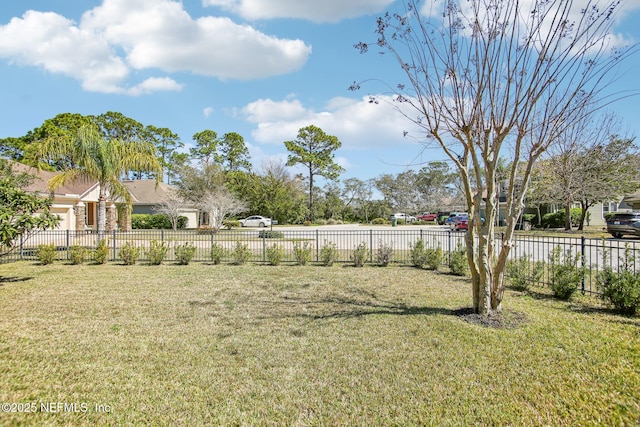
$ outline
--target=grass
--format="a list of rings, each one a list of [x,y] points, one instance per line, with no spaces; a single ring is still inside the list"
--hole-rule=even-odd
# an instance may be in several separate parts
[[[514,328],[494,329],[463,321],[455,312],[470,305],[469,280],[407,267],[286,266],[192,264],[188,266],[54,265],[44,266],[23,262],[0,266],[0,402],[38,404],[38,413],[0,413],[0,425],[8,425],[478,425],[634,425],[640,423],[640,318],[617,317],[586,296],[569,303],[549,299],[546,292],[526,294],[507,291],[504,303],[506,316],[524,316],[528,321]],[[86,412],[44,413],[39,404],[53,402],[85,404]]]

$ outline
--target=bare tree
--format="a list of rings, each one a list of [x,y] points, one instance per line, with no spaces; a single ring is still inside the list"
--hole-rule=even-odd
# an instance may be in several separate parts
[[[161,204],[155,208],[156,213],[167,215],[172,225],[173,231],[177,230],[178,220],[182,211],[185,206],[185,200],[179,195],[177,191],[173,190],[168,190]]]
[[[198,202],[198,207],[208,214],[209,220],[209,225],[213,231],[219,231],[223,226],[223,222],[228,216],[243,212],[247,209],[246,204],[235,197],[224,187],[220,187],[205,194]]]
[[[575,121],[560,134],[555,143],[548,151],[545,161],[535,166],[541,172],[535,185],[539,187],[546,196],[548,202],[561,204],[565,211],[565,230],[572,230],[571,214],[571,204],[579,202],[581,206],[581,216],[579,230],[583,229],[587,210],[596,203],[613,200],[637,189],[637,162],[632,138],[619,137],[622,126],[620,121],[614,114],[606,113],[599,118],[589,115]]]
[[[389,13],[377,20],[377,47],[397,60],[408,82],[393,88],[398,108],[423,134],[426,143],[435,142],[451,160],[460,174],[468,211],[470,228],[466,236],[467,254],[472,280],[474,310],[485,315],[500,311],[503,297],[505,264],[514,242],[513,233],[524,206],[524,198],[534,164],[568,125],[624,94],[605,94],[616,64],[633,52],[634,48],[613,48],[609,35],[614,15],[621,5],[621,0],[607,1],[539,0],[521,1],[486,0],[406,0],[406,9],[396,14]],[[506,227],[503,240],[495,241],[495,220],[499,213],[501,189],[505,198]],[[499,180],[499,160],[502,155],[508,160],[507,178],[502,186]],[[355,46],[365,53],[369,46],[361,41]],[[482,212],[486,213],[486,221],[480,221]]]

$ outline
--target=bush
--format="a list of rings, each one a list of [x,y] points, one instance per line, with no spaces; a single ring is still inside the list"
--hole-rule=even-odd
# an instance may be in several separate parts
[[[510,260],[509,259],[506,265],[506,273],[510,280],[511,286],[515,289],[521,291],[527,291],[531,283],[540,281],[544,272],[544,262],[540,261],[532,262],[530,257],[526,255],[519,258]]]
[[[186,244],[175,246],[175,255],[178,265],[188,265],[189,263],[194,257],[196,253],[196,247],[191,243],[187,242]]]
[[[423,239],[418,239],[414,244],[410,246],[410,256],[411,262],[414,267],[422,268],[426,263],[426,256]]]
[[[100,265],[105,263],[108,257],[109,252],[109,248],[108,248],[106,239],[101,239],[98,243],[97,247],[93,252],[93,259],[95,263]]]
[[[612,306],[619,312],[626,315],[634,315],[640,306],[640,272],[634,271],[635,262],[635,258],[631,249],[627,243],[623,257],[620,257],[619,270],[615,271],[610,267],[606,267],[603,271],[598,274],[597,281],[598,288],[601,293],[602,299]]]
[[[375,218],[370,222],[374,225],[385,225],[389,224],[389,221],[383,218],[379,217],[377,218]]]
[[[239,220],[235,220],[227,219],[228,220],[223,220],[222,224],[223,226],[224,227],[228,229],[235,228],[240,228],[241,226],[241,224]]]
[[[251,258],[252,254],[251,250],[249,249],[248,244],[244,244],[237,240],[236,246],[233,252],[233,259],[235,265],[240,265],[244,264]]]
[[[560,211],[543,215],[541,222],[541,226],[544,228],[565,228],[565,214],[564,209]],[[570,212],[571,212],[571,223],[574,228],[580,225],[581,209],[579,208],[572,208]]]
[[[217,243],[214,243],[211,248],[210,253],[210,257],[213,263],[216,265],[220,264],[227,254],[227,251],[224,247]]]
[[[380,239],[377,254],[377,261],[380,266],[387,266],[391,263],[393,256],[393,249],[390,245],[384,244]]]
[[[469,266],[466,254],[466,250],[459,245],[458,248],[451,252],[450,257],[449,266],[451,274],[459,276],[464,276],[468,274]]]
[[[444,254],[439,244],[437,248],[429,248],[425,249],[425,262],[428,269],[433,271],[437,270],[442,263],[444,259]]]
[[[155,239],[150,242],[150,246],[147,255],[148,260],[150,265],[160,265],[163,261],[165,257],[168,250],[168,247],[164,241],[160,243]]]
[[[332,266],[338,258],[338,251],[337,247],[335,243],[325,241],[325,245],[321,249],[319,254],[321,263],[325,266]]]
[[[551,268],[551,282],[550,286],[554,295],[558,298],[564,300],[569,300],[581,284],[584,273],[584,269],[578,266],[579,254],[573,256],[571,250],[566,250],[563,255],[561,246],[557,246],[552,252],[549,257]]]
[[[276,266],[280,264],[284,256],[284,249],[282,245],[273,244],[272,246],[268,246],[265,251],[266,253],[266,258],[270,265]]]
[[[84,263],[87,258],[88,254],[88,249],[83,246],[75,245],[70,248],[69,252],[69,256],[70,260],[73,265],[80,265]]]
[[[300,244],[300,242],[295,242],[293,250],[294,252],[294,257],[296,261],[299,265],[305,265],[311,260],[312,256],[312,245],[308,242],[304,242],[304,244]]]
[[[313,225],[311,221],[309,220],[305,220],[303,223],[304,226],[311,226]]]
[[[47,265],[51,264],[56,260],[57,256],[57,247],[52,243],[50,244],[41,244],[37,246],[36,255],[41,265]]]
[[[168,215],[164,214],[131,214],[131,221],[132,229],[172,229],[171,221]],[[185,216],[179,216],[177,222],[177,229],[184,229],[188,220]]]
[[[367,261],[368,251],[367,246],[365,242],[362,242],[356,247],[352,253],[351,257],[350,257],[355,267],[363,267]]]
[[[283,238],[284,236],[283,232],[279,231],[267,230],[260,230],[258,236],[260,238]]]
[[[134,242],[126,242],[124,246],[120,249],[119,254],[120,259],[123,261],[124,265],[134,265],[139,257],[140,253],[140,248],[136,246]]]

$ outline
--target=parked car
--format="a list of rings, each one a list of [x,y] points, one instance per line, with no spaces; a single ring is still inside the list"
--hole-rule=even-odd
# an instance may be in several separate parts
[[[438,216],[437,213],[424,212],[422,213],[416,216],[416,217],[418,220],[425,221],[434,221],[436,220]]]
[[[448,217],[445,221],[445,224],[448,225],[452,224],[456,217],[461,216],[469,217],[467,216],[469,215],[465,212],[452,212],[454,213],[450,213]]]
[[[636,227],[633,226],[640,221],[640,212],[635,211],[633,212],[616,212],[607,219],[607,232],[616,238],[620,238],[624,235],[633,235],[637,236],[640,235],[640,224]]]
[[[254,215],[240,220],[239,221],[242,227],[268,227],[277,224],[277,221],[263,216]]]
[[[403,221],[406,223],[411,223],[416,221],[416,217],[408,215],[405,213],[395,213],[389,216],[389,218],[390,222],[391,221],[395,220],[394,219],[398,221]]]
[[[468,215],[464,214],[465,215],[458,215],[454,217],[453,218],[450,223],[450,226],[451,230],[460,231],[464,231],[468,230]]]

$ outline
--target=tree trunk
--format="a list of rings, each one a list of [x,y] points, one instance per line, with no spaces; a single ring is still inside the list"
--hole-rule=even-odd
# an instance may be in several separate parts
[[[101,237],[104,235],[106,228],[106,189],[104,185],[100,184],[99,189],[98,207],[97,218],[97,231],[99,236]]]
[[[571,206],[572,205],[568,204],[565,207],[565,229],[566,231],[570,231],[572,230],[571,217]]]
[[[309,170],[309,217],[311,222],[313,222],[315,218],[314,219],[313,200],[313,172],[311,168]]]

